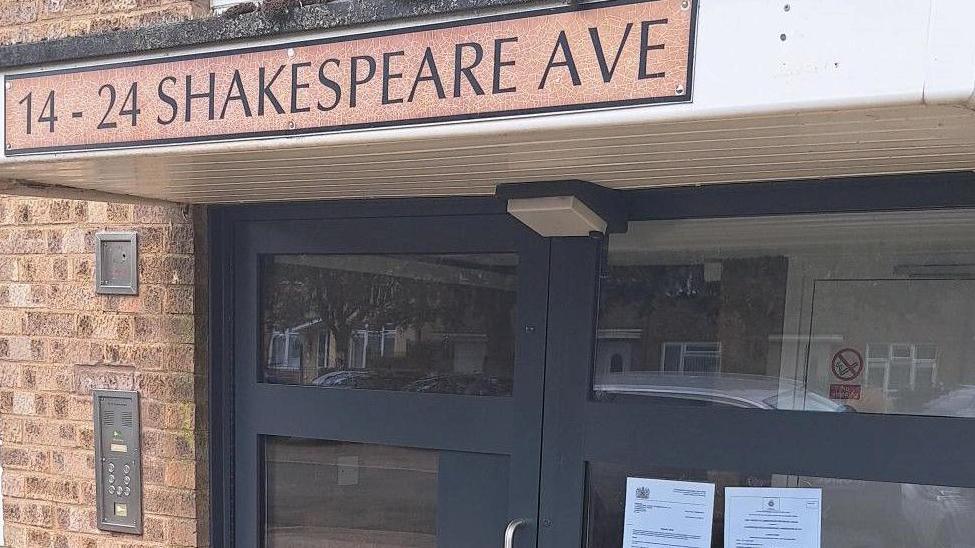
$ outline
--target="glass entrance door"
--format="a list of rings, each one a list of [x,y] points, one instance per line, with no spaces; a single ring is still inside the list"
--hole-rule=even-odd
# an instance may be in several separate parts
[[[421,217],[393,217],[368,205],[357,209],[360,218],[264,221],[243,218],[233,225],[232,347],[233,381],[233,529],[235,546],[355,548],[400,547],[476,548],[504,546],[505,529],[514,528],[513,548],[609,548],[646,546],[678,535],[694,548],[757,545],[740,542],[749,493],[775,502],[805,500],[818,518],[816,547],[975,547],[975,470],[973,429],[975,370],[971,365],[975,214],[973,210],[631,221],[627,233],[601,238],[541,238],[498,209]],[[676,532],[674,524],[646,519],[636,535],[632,508],[650,508],[661,486],[684,497],[708,496],[708,506],[691,531]]]
[[[504,214],[449,217],[399,217],[239,223],[234,232],[234,376],[235,538],[237,546],[350,548],[501,547],[506,529],[514,529],[518,547],[535,546],[539,485],[549,243]]]
[[[549,364],[559,364],[559,376],[550,375],[545,412],[540,547],[630,548],[660,546],[703,548],[975,548],[975,422],[975,367],[970,358],[975,338],[975,209],[936,210],[631,221],[625,234],[610,235],[606,247],[552,242],[552,272],[574,274],[552,277],[550,296],[550,325]]]

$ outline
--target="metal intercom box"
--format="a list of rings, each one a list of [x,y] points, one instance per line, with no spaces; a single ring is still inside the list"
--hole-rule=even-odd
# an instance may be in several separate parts
[[[138,293],[138,273],[137,232],[100,232],[95,235],[96,240],[95,253],[96,293],[134,295]]]
[[[143,532],[141,451],[140,434],[139,399],[138,391],[94,390],[94,412],[97,527],[104,530],[139,534]]]

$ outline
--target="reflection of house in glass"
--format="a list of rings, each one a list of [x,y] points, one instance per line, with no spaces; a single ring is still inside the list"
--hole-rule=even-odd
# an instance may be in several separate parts
[[[784,313],[787,261],[780,257],[759,257],[683,265],[631,264],[627,261],[609,266],[609,276],[603,283],[596,360],[596,373],[639,371],[657,371],[681,373],[714,373],[723,372],[779,376],[779,346],[769,342],[769,333],[781,332]]]
[[[597,376],[604,373],[620,373],[635,370],[634,363],[634,356],[638,355],[641,343],[642,333],[640,329],[599,329],[597,333],[597,346],[595,362],[595,371]]]
[[[956,414],[968,412],[943,410],[975,394],[975,374],[969,364],[975,348],[970,322],[963,322],[975,305],[975,257],[970,250],[971,224],[946,212],[934,222],[927,217],[888,219],[877,225],[876,217],[853,214],[819,218],[708,220],[632,223],[627,233],[611,238],[607,269],[602,280],[595,369],[597,390],[610,386],[632,393],[682,393],[724,390],[737,393],[767,391],[760,404],[772,402],[780,409],[845,409],[863,412],[913,414]],[[903,244],[918,237],[918,226],[938,231],[936,239],[926,235],[923,249]],[[859,359],[847,371],[832,364],[841,351]],[[609,380],[606,375],[630,375]]]
[[[684,373],[716,373],[721,371],[721,342],[664,342],[661,346],[661,354],[658,371]],[[597,331],[598,342],[595,369],[597,373],[619,373],[642,370],[638,367],[634,367],[634,356],[638,354],[642,336],[641,331],[636,329],[609,329]]]
[[[331,387],[494,395],[510,394],[514,361],[515,258],[507,255],[449,256],[276,256],[264,266],[266,355],[265,381]]]

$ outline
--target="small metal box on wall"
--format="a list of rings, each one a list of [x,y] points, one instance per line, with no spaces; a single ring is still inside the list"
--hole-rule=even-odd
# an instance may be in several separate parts
[[[94,390],[93,395],[95,442],[97,521],[98,529],[137,534],[143,533],[141,453],[139,405],[138,391]]]
[[[96,293],[105,294],[111,294],[134,295],[138,294],[138,265],[137,232],[98,232],[95,236],[95,255]]]

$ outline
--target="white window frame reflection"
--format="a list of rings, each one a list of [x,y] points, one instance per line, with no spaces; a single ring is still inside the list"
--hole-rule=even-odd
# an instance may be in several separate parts
[[[370,340],[374,339],[378,339],[378,357],[381,358],[393,355],[395,348],[398,329],[384,326],[379,329],[370,329],[367,324],[364,328],[353,330],[349,344],[350,352],[353,357],[350,361],[350,369],[367,369],[370,346]],[[387,344],[387,338],[392,339],[391,344]]]
[[[927,343],[916,344],[910,343],[869,343],[867,347],[865,381],[868,386],[882,387],[886,396],[894,395],[904,389],[916,390],[918,386],[918,379],[928,376],[929,386],[935,386],[937,379],[937,358],[938,350],[936,345]],[[903,386],[896,385],[891,387],[891,370],[900,367],[906,367],[909,371],[909,383]],[[933,349],[933,358],[921,357],[918,350],[923,347]],[[882,379],[872,378],[878,371],[882,371]]]
[[[694,373],[716,373],[721,371],[721,343],[714,341],[708,341],[704,342],[664,342],[661,347],[660,371],[671,371],[666,369],[668,350],[677,352],[678,360],[676,372],[685,373],[688,359],[692,359],[713,360],[715,366],[706,370],[695,370]]]
[[[302,339],[302,331],[321,323],[321,320],[313,320],[284,330],[273,332],[269,346],[268,367],[275,370],[296,371],[302,370],[302,362],[304,347],[304,343]]]

